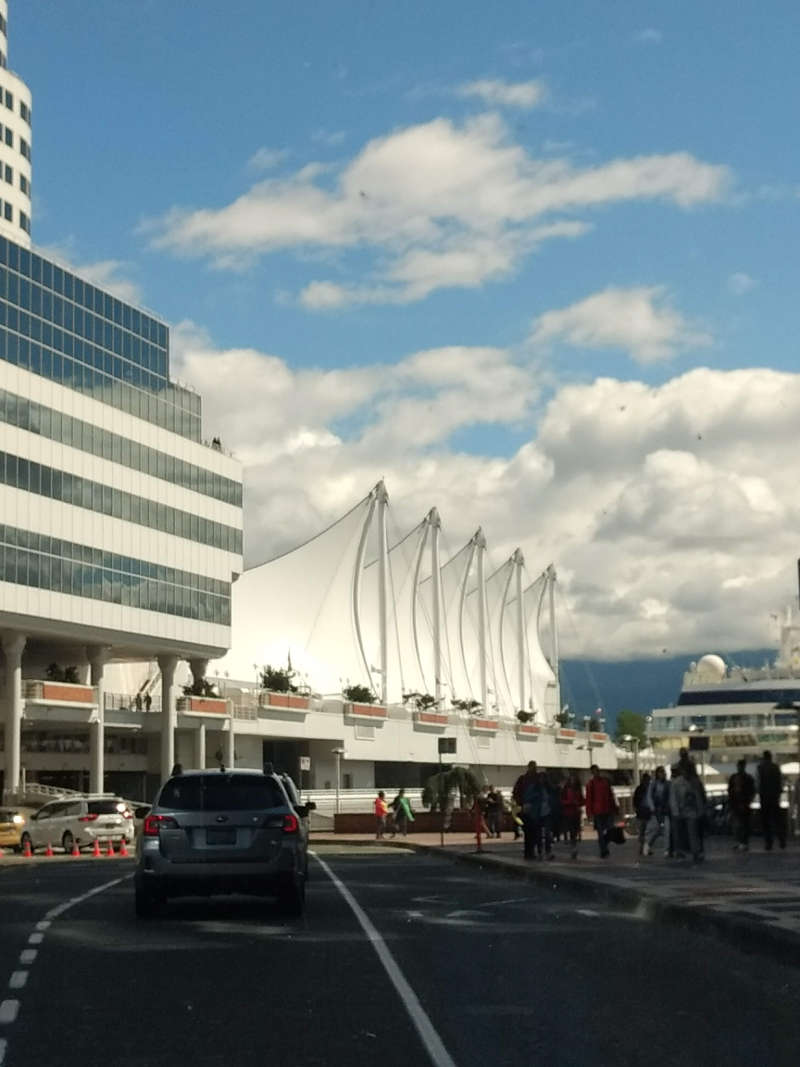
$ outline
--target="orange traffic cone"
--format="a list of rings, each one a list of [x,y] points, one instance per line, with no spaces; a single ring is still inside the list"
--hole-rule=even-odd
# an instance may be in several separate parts
[[[1,847],[0,850],[0,857],[4,856],[4,852]]]
[[[71,856],[76,857],[80,857],[80,851],[78,846],[77,841],[73,841],[73,845],[71,853]]]
[[[26,838],[24,842],[23,851],[23,856],[26,858],[32,858],[33,854],[31,846],[30,839]]]
[[[50,842],[48,842],[45,852],[45,856],[50,857],[55,856]]]
[[[99,843],[97,839],[95,839],[94,843],[93,854],[92,852],[93,857],[100,857],[101,853]]]
[[[109,839],[107,850],[105,854],[109,857],[113,857],[115,854],[113,846],[113,842]]]
[[[125,840],[123,839],[121,843],[119,848],[118,855],[122,857],[128,857],[129,854]]]

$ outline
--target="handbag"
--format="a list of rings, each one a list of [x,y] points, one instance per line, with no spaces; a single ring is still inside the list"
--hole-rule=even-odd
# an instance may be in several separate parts
[[[608,842],[620,845],[624,844],[626,840],[623,825],[619,824],[615,824],[607,831],[607,838]]]

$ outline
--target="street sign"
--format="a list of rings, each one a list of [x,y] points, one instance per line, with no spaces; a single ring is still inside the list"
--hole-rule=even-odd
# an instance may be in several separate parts
[[[438,750],[439,754],[456,754],[456,738],[440,737],[438,740]]]
[[[309,756],[300,756],[299,761],[299,766],[301,771],[310,771],[311,767],[311,760]]]

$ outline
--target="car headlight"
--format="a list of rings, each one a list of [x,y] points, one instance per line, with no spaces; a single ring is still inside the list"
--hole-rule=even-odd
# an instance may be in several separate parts
[[[15,814],[12,820],[14,824],[19,825],[23,825],[25,821],[25,817],[19,814]]]

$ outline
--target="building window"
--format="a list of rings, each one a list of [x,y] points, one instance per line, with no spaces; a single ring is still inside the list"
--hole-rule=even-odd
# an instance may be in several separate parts
[[[7,90],[5,92],[5,106],[13,111],[14,107],[14,98],[12,93]]]
[[[8,184],[13,184],[13,168],[8,165],[4,165],[3,172],[4,170],[4,179]]]
[[[20,210],[19,217],[19,222],[20,226],[26,233],[30,234],[31,228],[30,220],[26,213]]]
[[[4,129],[4,136],[5,144],[13,148],[13,132],[7,125]]]
[[[20,137],[20,151],[24,158],[30,161],[31,159],[31,150],[29,145],[25,139]]]
[[[3,212],[5,220],[9,221],[13,221],[13,209],[11,204],[7,202],[3,202]]]
[[[32,116],[31,110],[24,101],[20,101],[20,112],[21,116],[29,125],[31,124]]]
[[[29,196],[31,195],[30,183],[26,176],[20,173],[20,188],[23,193]],[[11,179],[8,178],[5,180],[10,181],[9,180],[13,182],[13,171]],[[11,170],[8,167],[7,170]]]

